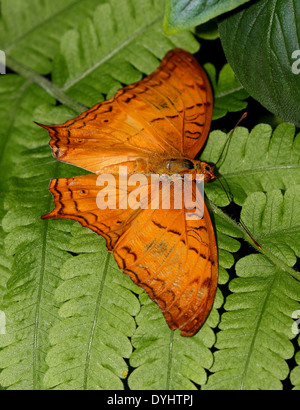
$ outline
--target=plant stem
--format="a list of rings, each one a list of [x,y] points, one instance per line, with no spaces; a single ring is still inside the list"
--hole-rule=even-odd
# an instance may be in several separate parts
[[[267,248],[263,246],[258,247],[250,236],[244,229],[241,225],[238,224],[226,214],[218,207],[209,200],[209,207],[215,214],[219,216],[233,226],[234,228],[239,230],[241,234],[241,237],[245,240],[251,245],[258,251],[268,258],[275,266],[289,274],[294,278],[300,282],[300,273],[289,266],[275,255]]]
[[[81,104],[72,98],[67,95],[57,86],[51,82],[41,75],[37,73],[8,56],[7,55],[6,62],[8,67],[15,72],[21,75],[32,82],[38,85],[44,89],[53,97],[61,103],[72,109],[74,111],[79,114],[88,109],[87,107]]]

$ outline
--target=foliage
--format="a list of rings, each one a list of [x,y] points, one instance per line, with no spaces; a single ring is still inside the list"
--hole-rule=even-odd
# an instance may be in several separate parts
[[[189,29],[202,24],[247,2],[250,0],[215,0],[211,1],[205,0],[167,0],[165,19],[164,24],[166,32],[169,34],[183,30]]]
[[[63,303],[60,310],[61,320],[50,331],[50,341],[54,347],[50,349],[47,359],[49,369],[44,380],[46,388],[71,389],[86,389],[90,390],[99,389],[122,389],[123,385],[120,379],[124,379],[128,373],[128,367],[123,358],[129,358],[132,353],[132,346],[129,339],[134,334],[136,327],[133,317],[139,312],[140,306],[138,300],[131,291],[141,292],[117,267],[112,255],[106,251],[104,241],[91,232],[81,229],[77,225],[73,227],[72,236],[68,249],[80,254],[78,256],[68,259],[61,269],[61,276],[64,281],[58,288],[56,292],[56,300]]]
[[[244,0],[213,1],[201,0],[168,0],[165,15],[165,30],[169,33],[179,32],[202,24],[218,16],[220,35],[226,57],[240,83],[248,93],[274,114],[298,126],[300,125],[299,85],[300,59],[299,35],[300,7],[299,2],[289,2],[273,0],[262,0],[251,2]],[[225,13],[237,7],[238,9],[231,13]],[[201,26],[197,31],[201,32]]]
[[[299,2],[279,2],[275,0],[261,0],[225,19],[219,24],[221,40],[227,58],[238,79],[249,93],[270,111],[288,121],[300,126],[299,89],[299,72],[297,68],[299,64],[299,44],[300,6]]]
[[[215,120],[223,117],[229,112],[233,112],[242,110],[247,107],[247,103],[245,100],[250,96],[241,85],[235,76],[229,64],[225,64],[219,73],[217,82],[217,75],[215,66],[213,64],[207,63],[204,67],[210,78],[214,93],[214,105],[213,120]]]
[[[229,144],[229,149],[225,151],[224,155],[218,165],[218,171],[224,179],[223,183],[230,188],[230,192],[234,200],[237,204],[242,205],[249,194],[260,191],[269,191],[275,188],[285,190],[292,185],[300,181],[299,161],[300,137],[299,132],[295,137],[295,128],[292,124],[282,123],[273,132],[271,127],[266,124],[258,124],[249,132],[245,127],[238,127],[234,133]],[[207,144],[201,156],[203,160],[214,163],[218,160],[228,136],[219,130],[211,133]],[[223,189],[217,180],[206,188],[206,193],[213,201],[222,206],[228,205],[228,199]]]
[[[271,260],[263,255],[257,255],[253,254],[240,259],[236,265],[237,277],[230,282],[230,289],[232,293],[227,299],[225,305],[226,310],[219,325],[221,331],[218,335],[216,346],[219,350],[215,353],[215,362],[211,369],[213,374],[205,388],[210,389],[281,389],[282,385],[280,381],[288,377],[289,370],[286,360],[292,358],[294,351],[293,345],[289,340],[295,336],[292,331],[293,327],[293,313],[299,309],[300,284],[288,275],[284,262],[288,265],[294,265],[296,258],[300,254],[299,239],[300,213],[297,205],[300,198],[300,186],[296,185],[286,190],[284,197],[279,190],[273,190],[267,193],[257,192],[249,195],[243,208],[242,217],[248,227],[255,236],[261,246],[267,247],[275,257]]]
[[[1,0],[0,47],[6,51],[8,67],[15,73],[0,76],[0,310],[6,314],[6,335],[0,335],[0,384],[7,389],[130,389],[280,389],[288,383],[299,388],[299,353],[295,355],[294,331],[300,299],[299,274],[294,268],[299,252],[300,215],[298,206],[300,178],[299,171],[300,135],[292,124],[283,123],[273,130],[269,125],[256,122],[254,127],[237,127],[223,153],[229,130],[236,123],[228,113],[244,110],[249,100],[247,93],[228,65],[219,70],[199,52],[211,79],[215,96],[214,123],[221,127],[211,133],[201,159],[217,163],[221,181],[236,204],[242,207],[241,219],[258,243],[258,247],[235,220],[219,208],[229,203],[218,179],[206,188],[207,202],[214,223],[218,245],[220,269],[219,287],[213,310],[199,333],[191,338],[182,338],[179,333],[170,331],[156,305],[118,269],[102,238],[70,221],[41,221],[40,216],[52,210],[53,202],[47,187],[51,178],[79,175],[85,171],[56,161],[51,155],[46,133],[32,122],[61,123],[73,117],[84,108],[111,96],[123,85],[132,83],[153,70],[169,48],[182,47],[195,54],[206,40],[198,41],[190,31],[168,36],[163,32],[164,3],[160,0],[87,0],[80,2],[73,0],[47,2],[40,0],[22,1]],[[217,8],[222,2],[215,1],[216,9],[207,19],[228,10]],[[207,29],[204,38],[216,38],[214,29]],[[236,1],[231,3],[230,9],[246,1]],[[292,356],[297,364],[290,374]],[[204,1],[194,1],[194,5],[204,5]],[[249,245],[245,256],[245,242]]]

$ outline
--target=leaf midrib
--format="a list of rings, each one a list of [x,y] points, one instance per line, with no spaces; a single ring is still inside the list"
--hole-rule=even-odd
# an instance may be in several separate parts
[[[266,248],[268,247],[262,246],[259,250],[252,240],[241,226],[232,219],[223,211],[211,201],[207,200],[207,204],[210,210],[212,211],[221,218],[228,222],[232,226],[236,229],[240,231],[241,237],[249,243],[253,247],[258,250],[263,255],[269,259],[278,269],[283,271],[299,281],[300,281],[300,272],[298,272],[289,266],[275,255]]]
[[[247,174],[248,175],[252,175],[252,174],[264,172],[264,173],[269,172],[281,170],[283,170],[300,169],[300,164],[296,164],[292,165],[282,165],[278,166],[260,167],[253,169],[247,169],[243,170],[239,169],[235,171],[225,172],[221,175],[227,178],[239,176]]]
[[[273,230],[271,232],[265,233],[259,233],[256,235],[257,239],[266,238],[272,237],[272,236],[276,235],[291,234],[300,231],[300,225],[296,225],[295,227],[287,229]]]
[[[39,375],[38,366],[38,361],[39,339],[39,334],[40,326],[39,328],[40,318],[40,314],[42,302],[44,282],[45,277],[47,252],[47,244],[49,224],[48,220],[44,221],[44,226],[42,244],[41,266],[40,269],[39,282],[35,314],[33,341],[33,386],[33,390],[39,390],[38,379],[38,373]],[[51,209],[52,200],[52,196],[49,194],[48,200],[47,209]],[[60,164],[57,160],[55,167],[55,171],[59,168]]]
[[[216,99],[229,96],[229,95],[234,94],[237,92],[242,90],[246,92],[246,90],[242,87],[244,86],[238,86],[234,88],[231,88],[227,90],[221,92],[217,92],[214,94],[215,98]]]
[[[170,390],[171,388],[170,384],[171,380],[171,375],[173,360],[173,348],[174,336],[174,332],[171,332],[170,337],[169,345],[168,358],[168,364],[166,376],[166,390]]]
[[[116,54],[118,53],[132,42],[138,37],[140,36],[152,26],[161,21],[162,17],[163,16],[159,16],[154,19],[149,23],[140,29],[135,32],[132,36],[127,39],[112,51],[103,58],[93,65],[86,70],[77,77],[66,83],[61,89],[64,92],[68,90],[73,86],[79,82],[88,75],[102,65]]]
[[[94,314],[93,324],[91,330],[86,357],[84,369],[83,384],[83,390],[88,390],[88,381],[90,365],[91,356],[91,352],[95,334],[99,316],[99,311],[100,309],[104,286],[108,270],[109,260],[110,262],[111,253],[107,252],[106,260],[103,266],[103,271],[102,276],[99,287],[97,299]]]
[[[256,341],[263,315],[266,309],[266,306],[271,294],[271,291],[277,278],[278,271],[276,269],[276,271],[268,289],[268,291],[266,295],[262,306],[260,312],[259,317],[257,321],[253,335],[248,351],[246,362],[244,366],[244,370],[242,374],[240,391],[245,389],[245,384],[248,371],[252,354],[254,350],[254,346]]]

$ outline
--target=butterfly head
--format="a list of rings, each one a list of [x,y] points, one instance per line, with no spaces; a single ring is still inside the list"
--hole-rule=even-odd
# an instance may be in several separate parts
[[[194,166],[197,172],[197,173],[205,175],[204,176],[204,182],[207,182],[211,180],[216,178],[215,171],[214,172],[215,166],[202,161],[199,161],[195,160],[194,162]]]

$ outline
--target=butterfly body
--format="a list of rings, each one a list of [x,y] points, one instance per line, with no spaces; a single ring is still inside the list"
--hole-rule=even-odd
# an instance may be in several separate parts
[[[42,219],[62,218],[73,219],[105,238],[108,250],[112,252],[119,267],[157,303],[164,315],[167,323],[171,329],[180,329],[182,336],[193,336],[205,321],[212,307],[217,287],[218,273],[218,255],[214,232],[208,211],[204,203],[203,219],[188,219],[193,203],[185,203],[183,207],[166,209],[161,195],[155,206],[136,206],[135,195],[137,188],[143,205],[154,205],[147,195],[152,188],[152,174],[171,176],[192,174],[192,189],[190,201],[199,199],[197,185],[194,180],[197,174],[203,174],[205,182],[215,178],[212,165],[193,159],[206,142],[212,115],[212,94],[210,85],[205,73],[192,55],[183,50],[173,50],[166,55],[157,71],[139,82],[123,88],[111,99],[96,105],[79,116],[60,125],[40,125],[49,131],[53,156],[61,161],[82,167],[92,173],[84,176],[51,180],[49,188],[54,198],[55,208]],[[99,206],[99,178],[108,173],[113,179],[112,185],[106,187],[111,203],[119,205],[115,207]],[[141,173],[145,178],[138,188],[130,184],[130,178]],[[176,196],[171,189],[171,195]]]
[[[119,175],[122,170],[126,168],[126,175],[143,174],[150,176],[154,174],[161,175],[179,175],[192,174],[194,180],[197,174],[204,175],[204,182],[209,182],[210,180],[215,178],[214,167],[205,162],[182,157],[180,158],[171,158],[157,157],[159,158],[149,160],[139,159],[132,161],[128,161],[102,168],[97,174],[99,175],[107,173],[108,174],[114,174]]]

